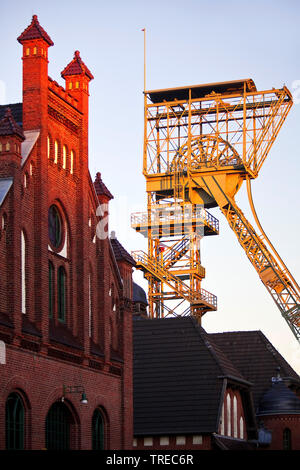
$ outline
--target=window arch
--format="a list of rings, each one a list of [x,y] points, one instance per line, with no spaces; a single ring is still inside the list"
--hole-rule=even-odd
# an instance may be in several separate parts
[[[6,403],[5,413],[6,431],[6,450],[23,450],[25,441],[25,409],[24,404],[22,399],[18,393],[11,393],[8,397]]]
[[[69,450],[71,447],[70,437],[71,425],[74,421],[71,413],[68,407],[64,403],[57,401],[51,407],[48,413],[46,418],[45,429],[46,434],[45,436],[46,446],[47,450]]]
[[[66,322],[66,274],[65,270],[63,266],[58,267],[57,278],[57,310],[58,320],[62,322]]]
[[[288,428],[285,428],[283,432],[283,450],[292,450],[291,432],[292,431]]]
[[[93,414],[92,421],[92,450],[104,450],[105,448],[105,421],[102,413],[100,409],[97,408],[94,412]]]

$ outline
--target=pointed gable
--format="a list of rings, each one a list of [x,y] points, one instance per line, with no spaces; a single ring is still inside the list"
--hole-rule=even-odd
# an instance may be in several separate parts
[[[105,196],[110,200],[114,198],[106,186],[103,182],[101,177],[101,173],[99,172],[97,172],[96,177],[94,184],[95,189],[97,196]]]
[[[79,51],[75,51],[73,60],[69,63],[61,73],[61,75],[64,79],[66,76],[81,75],[85,75],[91,80],[94,78],[92,74],[86,65],[85,65],[80,56],[80,52]]]
[[[5,116],[1,119],[0,124],[0,136],[16,135],[22,139],[23,140],[25,140],[25,137],[21,128],[16,122],[13,116],[11,109],[8,107],[5,112]]]
[[[29,25],[17,39],[21,44],[25,41],[28,40],[39,39],[43,39],[49,46],[53,46],[54,44],[50,37],[49,36],[39,23],[37,16],[38,15],[33,15],[31,24]]]

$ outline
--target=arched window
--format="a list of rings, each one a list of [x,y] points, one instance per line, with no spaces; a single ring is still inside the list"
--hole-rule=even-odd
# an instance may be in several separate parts
[[[237,398],[238,397],[234,396],[233,401],[233,419],[234,437],[237,438],[238,436],[238,425],[237,408]]]
[[[74,170],[74,152],[75,151],[71,150],[70,155],[70,173],[73,174]]]
[[[22,313],[25,314],[26,312],[26,241],[24,232],[22,230],[21,235],[21,303]]]
[[[57,290],[57,308],[58,320],[62,322],[65,322],[66,318],[66,274],[65,270],[61,265],[58,270],[57,277],[58,275],[57,283],[58,281]]]
[[[227,395],[227,435],[230,436],[231,436],[231,398],[229,392]]]
[[[46,424],[45,428],[46,434],[45,438],[47,450],[70,450],[70,428],[72,421],[72,417],[71,413],[68,408],[64,403],[60,402],[55,402],[51,407],[47,415],[46,420]]]
[[[104,423],[104,419],[102,414],[100,410],[96,409],[93,415],[92,420],[92,450],[104,450],[105,448]]]
[[[25,429],[24,424],[25,410],[23,402],[19,394],[15,393],[11,393],[8,397],[6,403],[6,413],[5,417],[6,423],[6,450],[24,450],[24,443],[25,439],[24,434]]]
[[[89,304],[89,310],[88,323],[89,337],[93,336],[92,335],[92,296],[91,283],[92,283],[91,279],[91,275],[89,272],[88,279],[88,286]]]
[[[291,430],[289,428],[285,428],[283,432],[283,450],[292,450],[291,434]]]
[[[242,416],[240,418],[240,439],[244,439],[244,420]]]
[[[56,163],[57,165],[58,161],[58,157],[59,147],[58,142],[56,139],[54,146],[54,163]]]
[[[49,270],[48,280],[49,284],[49,317],[52,318],[53,318],[54,308],[54,267],[52,262],[50,261],[48,262]]]
[[[67,155],[67,149],[65,145],[63,147],[63,163],[62,165],[63,169],[66,169]]]
[[[225,431],[225,422],[224,424],[225,417],[224,402],[223,403],[222,407],[221,420],[221,424],[220,431],[221,435],[224,435]]]
[[[49,135],[47,138],[47,154],[48,158],[50,158],[51,148],[51,143]]]
[[[54,248],[58,248],[60,245],[62,241],[62,220],[58,210],[56,206],[52,205],[49,209],[48,216],[48,225],[49,239],[51,243]]]

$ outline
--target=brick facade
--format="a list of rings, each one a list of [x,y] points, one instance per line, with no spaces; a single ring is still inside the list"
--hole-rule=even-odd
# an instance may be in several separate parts
[[[23,403],[25,428],[24,447],[28,449],[45,449],[45,421],[51,405],[62,398],[64,385],[83,387],[88,399],[88,405],[81,404],[79,394],[66,394],[64,405],[70,412],[71,430],[70,447],[77,449],[92,449],[92,416],[96,407],[101,410],[105,431],[104,447],[112,449],[130,448],[132,444],[132,379],[131,326],[132,314],[131,289],[123,290],[122,275],[131,283],[132,264],[116,262],[109,238],[96,237],[96,229],[105,215],[97,210],[103,200],[96,190],[88,170],[88,117],[89,83],[93,77],[76,51],[73,59],[61,74],[66,81],[66,89],[48,77],[48,49],[53,43],[34,15],[31,23],[18,39],[23,48],[23,103],[18,105],[22,110],[22,135],[13,127],[9,133],[1,120],[3,129],[0,133],[0,181],[4,186],[12,182],[0,206],[0,339],[6,343],[6,365],[1,365],[0,388],[0,450],[5,448],[6,423],[5,410],[8,396],[14,392],[18,393]],[[49,233],[49,209],[55,207],[60,233],[50,228],[59,241],[56,247]],[[17,127],[16,116],[12,123]]]

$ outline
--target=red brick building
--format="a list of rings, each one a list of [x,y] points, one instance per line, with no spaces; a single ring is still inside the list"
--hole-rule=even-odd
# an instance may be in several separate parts
[[[23,50],[23,102],[0,107],[0,337],[5,364],[0,364],[0,449],[100,449],[123,449],[132,447],[132,355],[131,351],[132,289],[131,273],[134,262],[116,240],[112,243],[105,233],[109,200],[113,197],[102,181],[100,172],[93,183],[88,170],[88,128],[89,84],[94,77],[77,52],[62,72],[65,87],[48,77],[48,49],[54,44],[34,15],[31,23],[18,38]]]

